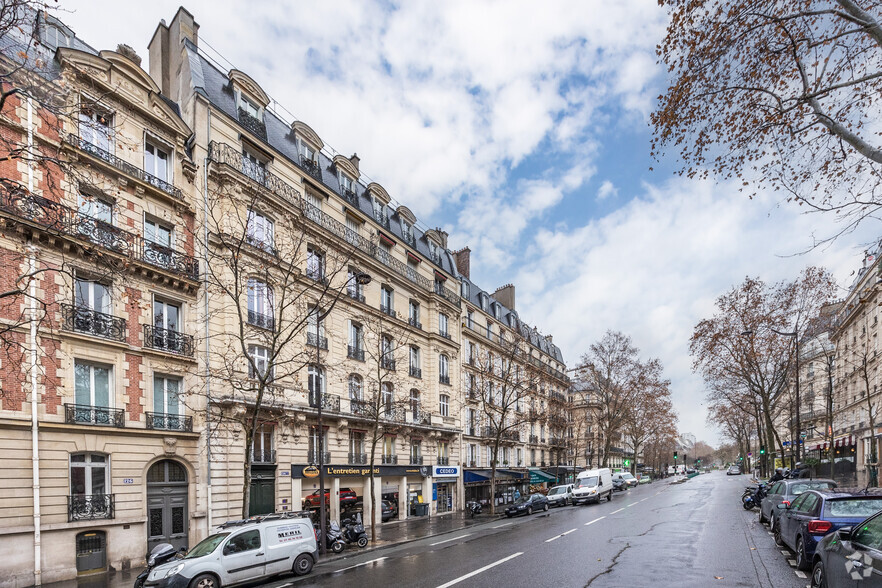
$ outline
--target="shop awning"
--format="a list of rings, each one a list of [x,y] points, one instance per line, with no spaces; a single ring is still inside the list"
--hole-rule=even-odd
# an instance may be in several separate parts
[[[556,481],[556,477],[545,472],[540,469],[532,469],[532,467],[529,471],[530,477],[530,483],[534,484],[538,484],[552,481]]]
[[[465,470],[463,480],[465,484],[487,482],[491,479],[493,473],[489,470]],[[526,477],[524,474],[507,470],[496,470],[496,482],[509,482],[515,480],[520,480]]]

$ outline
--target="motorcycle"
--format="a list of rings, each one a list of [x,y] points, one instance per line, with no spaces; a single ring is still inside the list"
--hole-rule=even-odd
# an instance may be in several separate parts
[[[466,509],[470,516],[470,518],[474,518],[476,515],[481,513],[482,509],[481,504],[476,501],[470,501],[466,503]]]
[[[361,548],[367,547],[368,539],[359,514],[358,514],[352,519],[347,518],[343,520],[342,539],[349,543],[355,543]]]
[[[336,521],[331,521],[330,526],[326,535],[326,546],[332,553],[339,554],[344,550],[345,544],[342,531]],[[315,529],[316,538],[317,542],[321,542],[323,533],[317,526]]]
[[[181,559],[185,554],[188,548],[184,547],[177,551],[171,544],[166,543],[162,543],[155,546],[151,552],[146,555],[147,568],[138,575],[134,584],[134,588],[142,588],[151,570],[155,567],[176,558]]]
[[[767,495],[766,484],[760,482],[755,489],[748,487],[742,496],[742,505],[745,510],[751,510],[760,505],[763,498]]]

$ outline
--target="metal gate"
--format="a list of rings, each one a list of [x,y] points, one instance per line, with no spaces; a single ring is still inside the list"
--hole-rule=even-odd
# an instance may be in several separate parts
[[[172,460],[163,460],[153,465],[147,473],[147,553],[160,543],[169,543],[177,549],[188,546],[188,487],[186,470],[181,464]]]
[[[90,572],[106,569],[106,534],[102,531],[88,531],[77,534],[76,539],[76,568],[78,573]]]

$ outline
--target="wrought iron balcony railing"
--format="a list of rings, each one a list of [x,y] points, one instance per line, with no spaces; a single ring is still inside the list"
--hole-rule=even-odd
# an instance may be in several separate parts
[[[247,320],[248,324],[271,331],[274,330],[274,316],[263,314],[249,309],[247,313]]]
[[[65,136],[67,142],[94,157],[102,160],[118,170],[143,182],[149,184],[166,193],[178,199],[183,199],[181,190],[172,184],[153,175],[123,160],[107,151],[76,135],[69,134]]]
[[[449,375],[439,375],[439,381],[441,384],[450,385],[450,379]]]
[[[68,495],[68,522],[84,520],[114,519],[115,515],[115,494],[96,494],[86,495]]]
[[[276,463],[276,451],[272,449],[252,449],[252,463],[258,463],[271,464]]]
[[[209,145],[209,159],[216,163],[226,165],[246,176],[271,192],[295,204],[300,201],[300,195],[298,191],[276,175],[262,168],[256,170],[246,165],[241,151],[228,144],[212,141]]]
[[[444,298],[455,305],[459,306],[461,302],[461,297],[451,290],[436,282],[434,285],[433,290],[434,293]],[[437,262],[440,266],[440,261]]]
[[[334,394],[322,393],[321,398],[322,403],[321,406],[323,410],[328,410],[338,412],[340,412],[340,397]],[[309,406],[314,408],[318,408],[318,395],[312,392],[310,392],[308,396]]]
[[[363,400],[355,399],[350,399],[350,413],[358,415],[369,415],[371,412],[371,405],[367,402]]]
[[[380,311],[385,314],[391,317],[396,318],[398,317],[397,313],[394,309],[389,306],[388,306],[381,304],[380,307]]]
[[[451,334],[447,331],[440,331],[439,334],[441,336],[444,338],[449,340],[452,339],[452,338]]]
[[[267,140],[267,135],[265,123],[261,120],[253,116],[240,107],[238,113],[239,122],[244,128],[265,141]]]
[[[394,422],[403,423],[405,422],[405,413],[404,409],[400,408],[391,408],[387,407],[384,411],[382,416],[386,420]]]
[[[423,456],[421,455],[411,455],[409,459],[409,465],[423,465]]]
[[[320,452],[311,448],[308,452],[308,463],[315,464],[329,464],[331,461],[331,456],[330,452]]]
[[[397,455],[385,455],[385,454],[381,456],[382,464],[396,464],[398,463],[398,459]]]
[[[366,302],[364,294],[358,291],[354,290],[350,290],[346,293],[349,297],[362,303]]]
[[[65,422],[69,424],[86,424],[119,427],[125,427],[125,410],[119,409],[89,405],[71,404],[64,404],[65,410]]]
[[[408,320],[408,324],[418,329],[422,330],[422,325],[419,320],[414,317],[410,317]]]
[[[363,465],[368,463],[368,457],[366,453],[349,453],[348,460],[349,464]]]
[[[328,341],[326,337],[317,334],[313,332],[307,332],[307,345],[320,348],[326,350],[328,349]]]
[[[392,371],[396,370],[396,360],[391,358],[387,358],[383,357],[385,358],[381,358],[381,364],[384,369]]]
[[[321,169],[318,163],[301,155],[299,159],[299,163],[301,168],[314,178],[322,182],[322,174]]]
[[[410,366],[409,371],[409,375],[413,377],[420,378],[421,378],[421,368],[414,366]]]
[[[533,444],[537,444],[538,442],[538,436],[536,435],[530,435],[529,438],[529,442]]]
[[[74,332],[83,333],[125,343],[126,337],[126,320],[121,318],[86,308],[67,304],[62,304],[63,329]]]
[[[447,457],[438,457],[436,461],[436,465],[443,466],[448,466],[449,464],[449,458]]]
[[[193,428],[193,421],[192,416],[186,416],[164,413],[146,412],[146,428],[153,430],[170,430],[188,432],[192,432]]]
[[[382,211],[374,210],[373,219],[379,224],[386,229],[390,229],[390,224],[389,217]]]
[[[193,257],[145,240],[141,237],[105,222],[82,213],[75,209],[38,196],[30,195],[24,190],[0,192],[0,210],[13,216],[35,224],[49,231],[86,241],[119,255],[196,280],[199,276],[198,260]]]
[[[420,410],[415,410],[417,411],[412,411],[412,423],[422,425],[431,425],[431,414],[428,412]]]
[[[187,334],[146,324],[143,325],[144,345],[145,347],[169,352],[184,356],[191,357],[194,355],[195,351],[194,339],[192,335]]]
[[[363,349],[359,347],[348,345],[347,348],[347,357],[353,359],[360,361],[365,361],[365,353]]]

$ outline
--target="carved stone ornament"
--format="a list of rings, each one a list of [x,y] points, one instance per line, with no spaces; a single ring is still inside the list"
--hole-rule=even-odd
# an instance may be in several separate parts
[[[173,437],[163,437],[164,450],[165,454],[171,456],[176,454],[177,446],[177,439]]]

